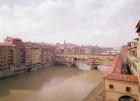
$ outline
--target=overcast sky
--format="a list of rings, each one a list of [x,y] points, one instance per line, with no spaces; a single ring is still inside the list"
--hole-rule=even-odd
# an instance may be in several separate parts
[[[35,41],[51,43],[63,42],[65,40],[66,42],[80,44],[89,44],[94,45],[96,44],[102,46],[110,46],[117,47],[130,41],[135,37],[137,37],[137,34],[135,34],[135,26],[140,18],[140,0],[0,0],[0,41],[2,41],[6,36],[10,36],[22,38],[25,41]]]

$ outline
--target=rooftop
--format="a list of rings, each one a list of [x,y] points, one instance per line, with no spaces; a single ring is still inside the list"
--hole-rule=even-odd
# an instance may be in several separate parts
[[[16,45],[8,43],[0,43],[0,46],[16,46]]]
[[[138,83],[138,79],[137,76],[124,74],[121,73],[122,66],[123,62],[123,58],[121,54],[120,54],[115,57],[113,62],[110,66],[108,72],[104,75],[104,79],[113,80],[122,81],[129,82]]]
[[[111,73],[104,76],[105,79],[113,80],[122,81],[129,82],[138,83],[138,78],[136,76],[132,75],[119,74],[115,73]]]

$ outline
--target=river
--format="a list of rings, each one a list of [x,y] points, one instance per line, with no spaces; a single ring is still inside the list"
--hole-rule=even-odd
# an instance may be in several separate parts
[[[53,67],[49,67],[37,70],[37,71],[27,73],[15,76],[9,78],[1,79],[0,82],[0,101],[80,101],[85,98],[94,87],[99,84],[99,83],[102,79],[102,73],[96,70],[92,70],[86,71],[80,70],[77,68],[68,67],[62,66],[51,66]]]

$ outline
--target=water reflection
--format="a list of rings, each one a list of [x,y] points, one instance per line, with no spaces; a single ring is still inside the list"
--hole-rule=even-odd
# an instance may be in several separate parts
[[[107,65],[98,65],[97,68],[99,70],[105,72],[108,70],[109,66]]]
[[[86,96],[92,88],[100,82],[101,78],[101,73],[97,71],[91,70],[93,71],[85,71],[79,70],[75,68],[65,67],[48,67],[50,68],[41,69],[35,72],[28,73],[20,75],[13,77],[0,80],[0,101],[81,101],[84,96]]]

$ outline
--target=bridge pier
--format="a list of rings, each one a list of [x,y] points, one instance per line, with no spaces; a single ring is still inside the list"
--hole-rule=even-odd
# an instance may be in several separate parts
[[[94,70],[92,69],[97,70],[97,65],[93,64],[91,64],[91,69]]]

